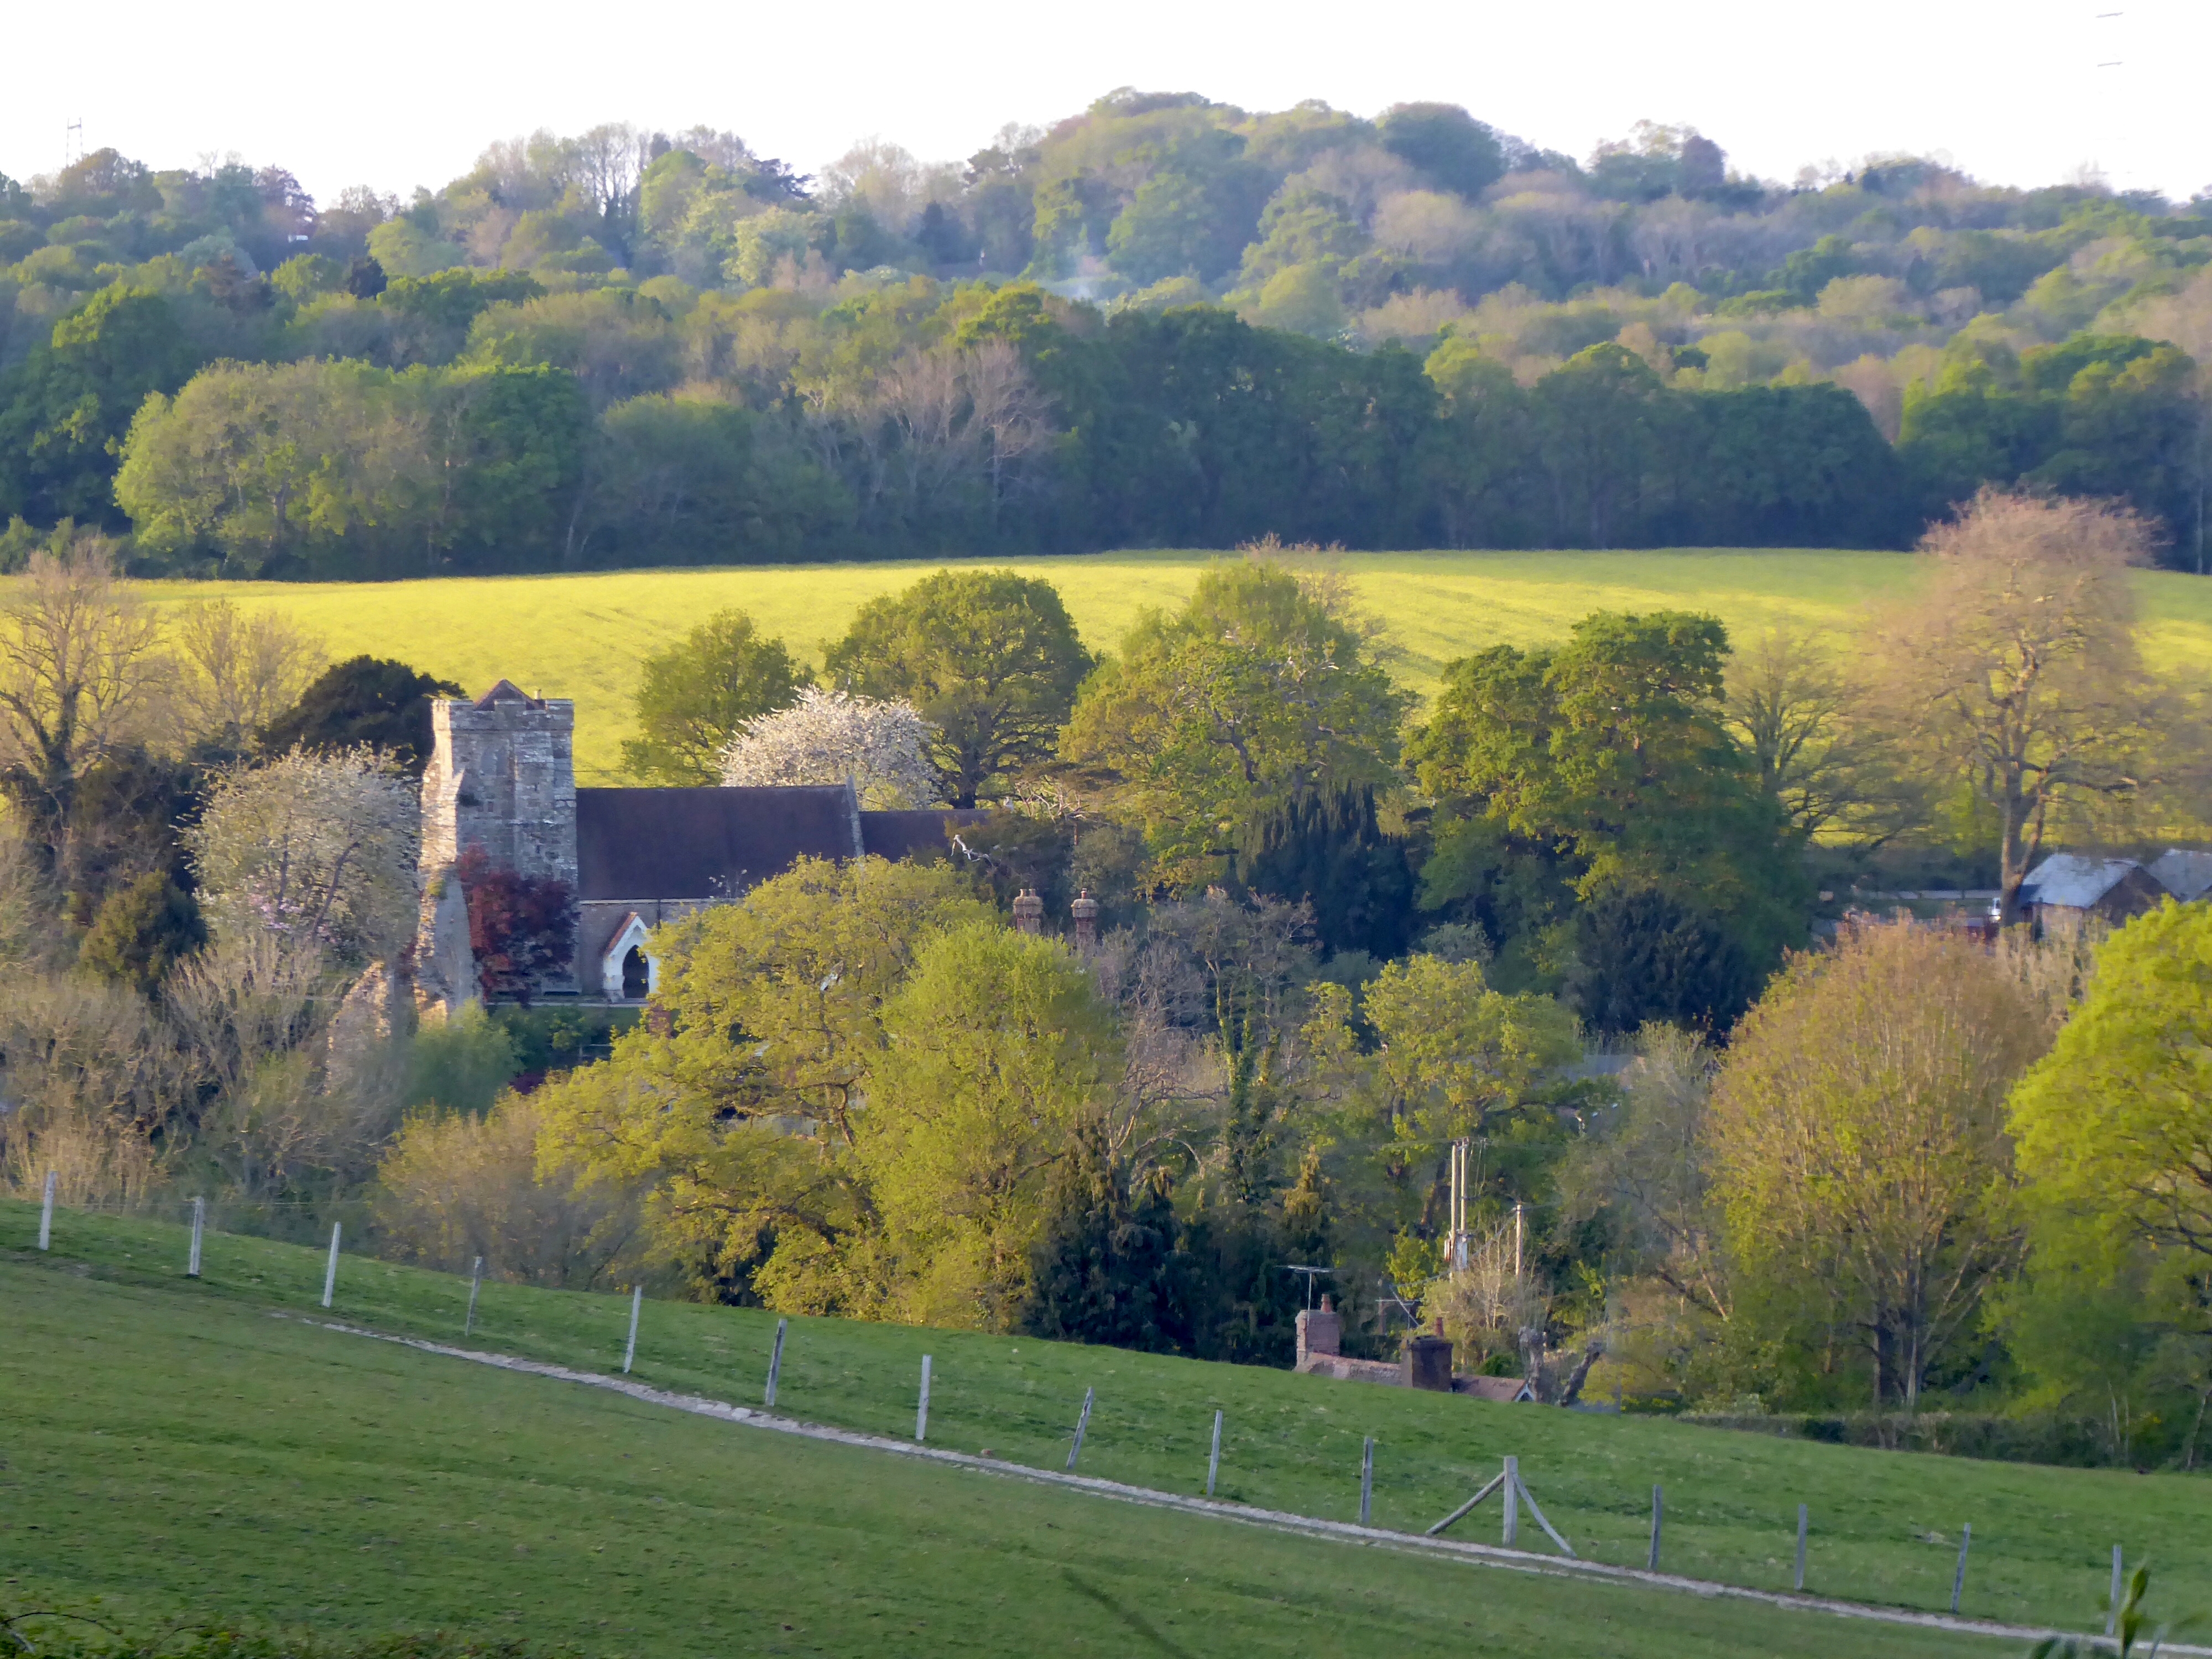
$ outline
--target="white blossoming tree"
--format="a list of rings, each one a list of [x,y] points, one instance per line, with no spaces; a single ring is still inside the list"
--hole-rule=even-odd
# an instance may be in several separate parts
[[[361,961],[386,956],[403,943],[414,927],[419,805],[417,787],[388,758],[363,748],[329,756],[295,750],[263,767],[235,769],[222,780],[185,839],[202,890],[202,903],[219,938],[240,938],[259,933],[319,946],[340,961]]]
[[[852,779],[864,807],[878,810],[928,806],[939,799],[936,771],[928,757],[935,729],[905,700],[880,700],[810,687],[791,706],[757,717],[743,724],[722,754],[722,782],[727,786],[831,785]]]

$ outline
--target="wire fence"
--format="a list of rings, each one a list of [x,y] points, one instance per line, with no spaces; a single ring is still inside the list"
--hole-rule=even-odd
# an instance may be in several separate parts
[[[134,1204],[61,1205],[52,1184],[38,1197],[38,1249],[204,1280],[210,1241],[222,1241],[221,1289],[328,1310],[351,1323],[449,1343],[458,1338],[512,1357],[588,1370],[629,1372],[641,1359],[667,1381],[732,1399],[735,1352],[708,1316],[641,1330],[642,1285],[623,1285],[622,1294],[499,1294],[481,1256],[458,1275],[380,1261],[359,1205],[307,1200],[249,1200],[178,1194]],[[1165,1430],[1136,1390],[1117,1401],[1091,1384],[1057,1407],[1034,1388],[975,1389],[980,1365],[972,1349],[948,1378],[945,1346],[994,1340],[907,1328],[811,1320],[803,1347],[820,1349],[794,1374],[792,1320],[754,1311],[764,1364],[752,1399],[796,1411],[837,1429],[927,1441],[933,1425],[1042,1468],[1077,1470],[1099,1427],[1105,1427],[1125,1483],[1167,1490],[1161,1478],[1187,1456],[1211,1498],[1224,1468],[1224,1408],[1208,1402],[1206,1421]],[[1518,1518],[1524,1507],[1561,1555],[1776,1590],[1726,1569],[1712,1545],[1679,1542],[1683,1526],[1714,1528],[1712,1511],[1667,1503],[1661,1485],[1634,1489],[1632,1504],[1598,1491],[1587,1471],[1555,1467],[1544,1479],[1559,1527],[1547,1517],[1515,1455],[1464,1502],[1480,1468],[1407,1446],[1425,1466],[1394,1472],[1389,1436],[1299,1444],[1279,1426],[1238,1425],[1230,1415],[1227,1443],[1230,1498],[1310,1515],[1334,1458],[1363,1525],[1373,1525],[1378,1477],[1395,1474],[1389,1529],[1436,1536],[1462,1523],[1494,1492],[1499,1498],[1501,1543],[1519,1548]],[[1854,1600],[1874,1605],[1901,1606],[1896,1570],[1862,1538],[1826,1543],[1812,1505],[1796,1504],[1794,1548],[1776,1540],[1793,1589]],[[2022,1604],[1973,1608],[1970,1568],[1989,1561],[2002,1534],[1961,1526],[1939,1575],[1917,1571],[1932,1594],[1916,1599],[1922,1610],[2028,1620]],[[1370,1385],[1317,1383],[1328,1410],[1396,1393]],[[923,1341],[935,1350],[905,1357],[908,1383],[884,1374],[888,1352]],[[1040,1344],[1091,1365],[1122,1352]],[[1458,1505],[1431,1523],[1419,1516],[1415,1503]],[[1206,1451],[1181,1446],[1185,1434],[1203,1436]],[[1249,1458],[1287,1467],[1255,1474]],[[1835,1565],[1822,1584],[1823,1544]],[[2112,1547],[2116,1583],[2124,1552]]]

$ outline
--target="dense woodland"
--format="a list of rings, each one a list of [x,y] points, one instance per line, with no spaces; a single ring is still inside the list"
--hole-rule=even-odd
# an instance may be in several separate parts
[[[459,860],[483,1006],[416,1023],[405,981],[420,915],[418,782],[438,682],[394,660],[325,661],[313,640],[222,601],[153,611],[94,532],[37,550],[0,603],[1,1189],[130,1207],[213,1194],[218,1224],[301,1237],[331,1223],[394,1257],[573,1287],[649,1281],[663,1294],[1285,1364],[1301,1291],[1286,1265],[1326,1265],[1358,1348],[1388,1357],[1412,1320],[1443,1320],[1465,1364],[1647,1408],[1829,1413],[1828,1432],[2058,1459],[2196,1465],[2212,1403],[2212,905],[2169,903],[2120,929],[2030,915],[2021,882],[2046,852],[2212,844],[2204,698],[2145,670],[2130,578],[2160,544],[2151,520],[2110,503],[1986,492],[1923,538],[1924,580],[1852,638],[1736,638],[1698,612],[1594,613],[1549,645],[1475,653],[1417,707],[1327,556],[1268,545],[1209,567],[1186,602],[1092,647],[1047,580],[963,566],[866,604],[817,670],[738,611],[711,617],[643,664],[625,769],[641,784],[844,783],[877,806],[984,808],[912,860],[807,862],[656,933],[644,1016],[547,994],[574,950],[573,896],[556,880]],[[1899,915],[1880,890],[1912,871],[1997,891],[1997,916]],[[1455,1143],[1470,1173],[1466,1232],[1448,1207]]]
[[[1402,105],[1370,121],[1312,103],[1272,114],[1125,88],[1048,130],[1011,129],[962,165],[935,165],[871,143],[810,177],[722,132],[602,129],[495,143],[466,174],[406,203],[361,188],[318,205],[279,165],[158,171],[107,149],[0,195],[0,563],[16,567],[65,520],[123,536],[139,572],[331,577],[1237,543],[1265,536],[1350,546],[1904,545],[1983,483],[2124,500],[2157,523],[2165,562],[2203,570],[2209,437],[2202,364],[2212,362],[2212,213],[2087,182],[2029,191],[1986,186],[1929,160],[1897,156],[1780,184],[1740,176],[1711,138],[1647,123],[1583,161],[1530,148],[1450,106]]]

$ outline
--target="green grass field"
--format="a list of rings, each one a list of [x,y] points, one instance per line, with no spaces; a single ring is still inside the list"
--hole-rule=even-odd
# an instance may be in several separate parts
[[[953,1621],[1005,1612],[1006,1651],[1089,1631],[1104,1650],[1144,1650],[1115,1607],[1159,1620],[1232,1619],[1248,1645],[1195,1641],[1203,1652],[1504,1644],[1509,1630],[1565,1653],[1921,1651],[1930,1638],[1607,1586],[1561,1586],[1283,1539],[766,1436],[265,1318],[262,1308],[313,1309],[322,1284],[320,1251],[212,1233],[202,1283],[183,1280],[184,1230],[162,1222],[59,1214],[52,1256],[34,1255],[35,1207],[0,1203],[0,1367],[11,1403],[0,1557],[27,1582],[286,1620],[445,1622],[521,1615],[531,1634],[687,1653],[760,1620],[795,1625],[791,1651],[865,1651],[869,1615]],[[1098,1390],[1082,1471],[1168,1492],[1200,1492],[1212,1411],[1224,1411],[1224,1496],[1327,1519],[1355,1518],[1361,1439],[1376,1437],[1376,1523],[1419,1533],[1515,1454],[1545,1510],[1587,1559],[1641,1565],[1652,1484],[1667,1488],[1668,1570],[1766,1589],[1789,1588],[1796,1504],[1811,1506],[1810,1591],[1924,1610],[1947,1605],[1960,1523],[1976,1529],[1965,1612],[1996,1620],[2081,1627],[2093,1620],[2114,1541],[2152,1564],[2161,1613],[2212,1604],[2212,1481],[1976,1462],[1783,1441],[1648,1419],[1545,1411],[1027,1340],[795,1318],[777,1408],[816,1423],[908,1436],[921,1354],[933,1355],[931,1443],[1058,1468],[1085,1387]],[[774,1316],[659,1302],[646,1305],[635,1375],[646,1382],[744,1403],[759,1401]],[[486,1285],[474,1345],[593,1370],[619,1367],[628,1298]],[[466,1282],[350,1255],[340,1268],[336,1316],[393,1333],[458,1338]],[[1496,1537],[1495,1507],[1462,1524],[1469,1536]]]
[[[223,593],[250,605],[280,608],[322,636],[335,653],[394,655],[477,691],[503,674],[532,691],[578,701],[577,760],[581,781],[610,781],[626,732],[638,660],[718,609],[737,605],[815,660],[866,599],[903,587],[938,562],[641,570],[586,575],[441,580],[382,584],[161,584],[154,590],[165,603]],[[1404,683],[1426,693],[1448,660],[1493,642],[1527,643],[1558,635],[1592,609],[1702,608],[1720,616],[1740,638],[1776,625],[1825,629],[1850,625],[1871,603],[1909,593],[1917,577],[1912,556],[1877,552],[1682,550],[1641,552],[1346,554],[1337,561],[1367,608],[1385,624]],[[1013,568],[1054,580],[1092,648],[1112,649],[1141,608],[1179,604],[1213,554],[1120,553],[1017,562]],[[2138,577],[2154,661],[2183,672],[2212,669],[2212,584],[2179,574],[2148,573]]]

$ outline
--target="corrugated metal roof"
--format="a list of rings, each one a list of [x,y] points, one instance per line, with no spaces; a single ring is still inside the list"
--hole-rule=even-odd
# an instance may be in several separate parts
[[[2021,890],[2022,902],[2086,909],[2096,904],[2139,865],[2134,860],[2120,859],[2100,860],[2065,854],[2051,855],[2027,875]]]
[[[2147,866],[2148,872],[2179,901],[2188,902],[2202,898],[2212,887],[2212,853],[2170,849]]]

